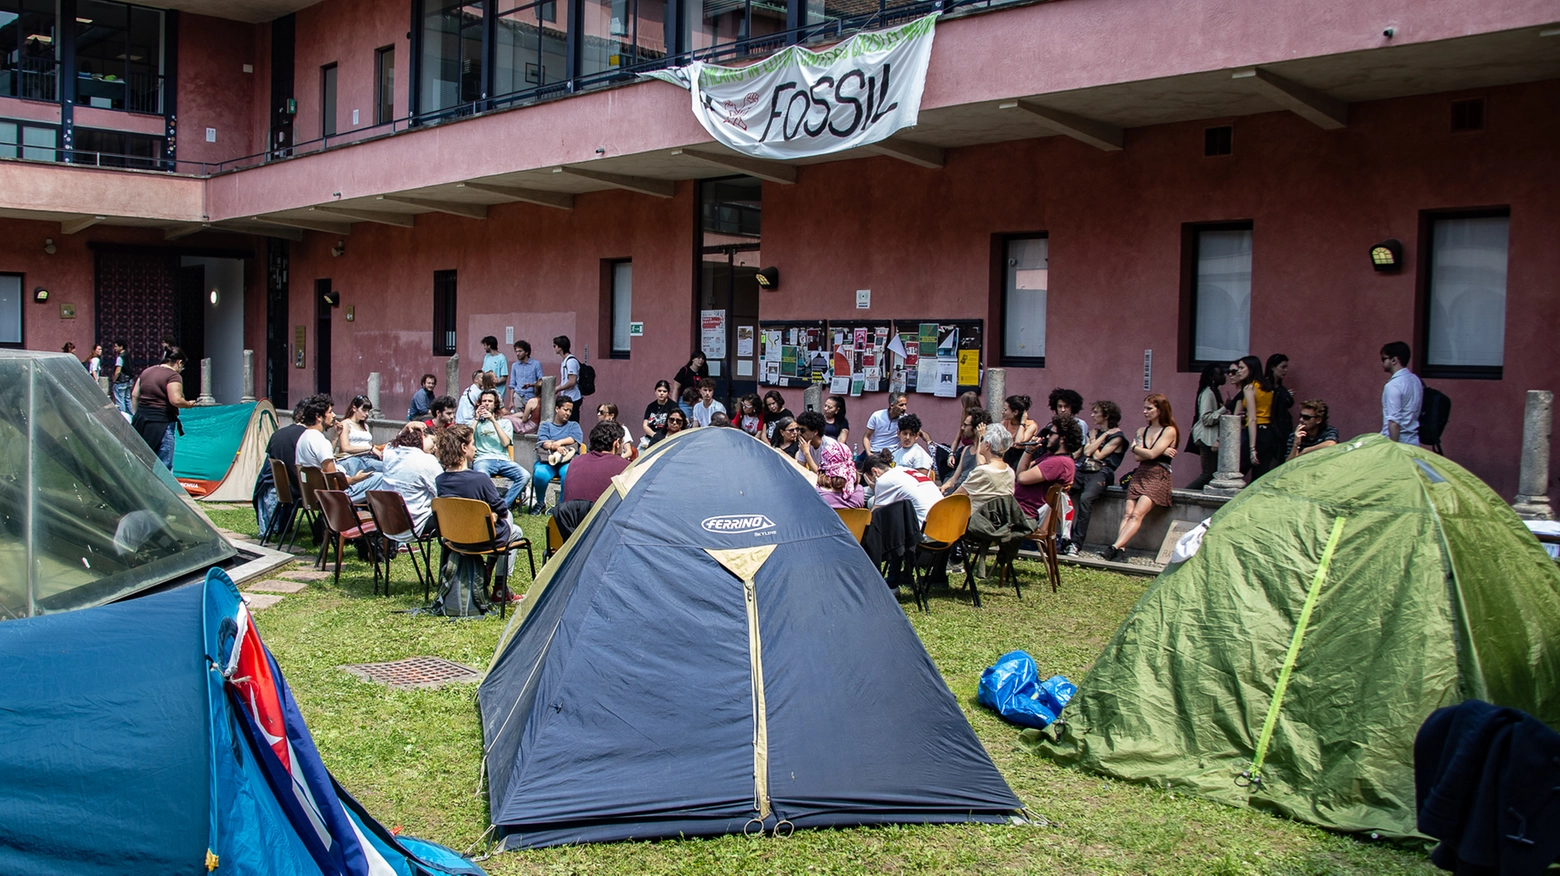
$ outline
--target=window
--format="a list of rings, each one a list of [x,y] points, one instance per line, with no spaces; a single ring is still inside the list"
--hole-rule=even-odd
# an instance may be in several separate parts
[[[482,99],[484,95],[483,39],[485,4],[454,2],[444,6],[441,0],[422,0],[420,56],[417,75],[418,109],[420,113],[438,113],[454,110]]]
[[[0,274],[0,347],[19,347],[23,345],[23,275],[19,274]]]
[[[76,11],[76,54],[77,58],[76,101],[81,105],[156,114],[162,113],[163,29],[163,11],[101,0],[81,0]]]
[[[0,0],[0,95],[38,100],[58,101],[57,53],[55,0]]]
[[[1483,97],[1457,100],[1451,101],[1451,131],[1455,133],[1484,131],[1485,102]]]
[[[581,9],[583,37],[579,75],[588,75],[664,58],[667,53],[665,21],[667,12],[666,0],[583,0]]]
[[[504,95],[527,91],[568,78],[566,59],[566,36],[561,31],[546,26],[549,10],[556,17],[556,2],[539,2],[516,7],[500,13],[495,23],[494,42],[495,46],[493,95]]]
[[[321,137],[328,137],[337,134],[337,65],[333,63],[321,67]]]
[[[456,351],[456,271],[452,270],[434,271],[433,286],[433,355],[444,356],[454,355]]]
[[[1183,311],[1187,317],[1183,325],[1190,328],[1188,343],[1183,343],[1183,351],[1190,349],[1182,368],[1199,371],[1207,363],[1231,361],[1249,354],[1253,230],[1251,223],[1227,223],[1218,225],[1186,226],[1183,246]]]
[[[1205,157],[1223,156],[1232,154],[1233,136],[1233,126],[1220,126],[1205,128]]]
[[[630,260],[606,261],[604,270],[610,309],[610,348],[612,358],[629,358],[631,345],[630,326],[632,318],[632,264]]]
[[[156,169],[160,167],[159,159],[163,149],[163,138],[124,132],[76,128],[71,159],[74,163],[106,167]]]
[[[1426,215],[1422,234],[1421,311],[1425,317],[1422,374],[1432,376],[1500,379],[1503,365],[1508,245],[1509,212],[1503,209],[1474,213]]]
[[[376,50],[376,102],[375,125],[382,125],[392,122],[395,118],[394,109],[395,46],[387,46]]]
[[[1002,296],[1001,303],[1002,344],[1001,359],[1004,365],[1042,367],[1045,361],[1046,315],[1048,280],[1048,239],[1045,235],[1003,238],[1001,253]]]
[[[28,125],[10,121],[0,121],[0,158],[21,158],[40,161],[57,161],[58,132],[53,128]]]

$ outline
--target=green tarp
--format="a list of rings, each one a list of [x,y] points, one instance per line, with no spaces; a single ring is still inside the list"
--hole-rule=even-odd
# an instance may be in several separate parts
[[[197,407],[182,409],[178,415],[184,431],[177,440],[173,471],[177,478],[204,481],[220,481],[225,478],[235,459],[257,403],[251,402],[242,404]]]
[[[1560,728],[1560,571],[1509,507],[1480,480],[1444,457],[1369,435],[1291,462],[1255,482],[1216,514],[1196,556],[1160,575],[1095,662],[1070,707],[1060,739],[1044,748],[1052,756],[1105,774],[1276,812],[1338,830],[1411,836],[1415,826],[1412,744],[1419,726],[1433,710],[1471,697],[1521,709]]]

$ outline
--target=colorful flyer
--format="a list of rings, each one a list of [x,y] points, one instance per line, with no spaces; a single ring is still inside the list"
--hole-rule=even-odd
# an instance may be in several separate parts
[[[958,360],[957,380],[959,386],[979,386],[979,351],[972,349],[960,349],[958,353]]]

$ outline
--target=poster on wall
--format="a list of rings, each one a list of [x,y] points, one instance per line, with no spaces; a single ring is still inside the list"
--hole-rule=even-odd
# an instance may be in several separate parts
[[[737,356],[745,358],[753,356],[755,344],[754,327],[749,325],[742,325],[737,327]]]
[[[709,360],[724,359],[726,355],[726,311],[722,309],[701,311],[701,348]]]

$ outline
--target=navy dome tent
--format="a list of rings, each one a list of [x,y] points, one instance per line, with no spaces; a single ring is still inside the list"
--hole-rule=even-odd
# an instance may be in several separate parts
[[[235,587],[223,572],[213,569],[204,582],[107,605],[0,623],[0,874],[244,874],[248,876],[479,876],[484,871],[444,847],[389,833],[339,787],[321,762],[277,666],[259,638]]]
[[[985,752],[883,579],[806,475],[780,454],[736,429],[708,428],[664,440],[619,477],[533,586],[526,614],[510,623],[479,691],[492,822],[503,849],[572,843],[891,823],[1007,822],[1022,806]]]

